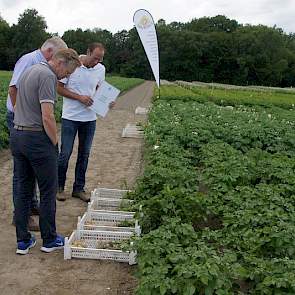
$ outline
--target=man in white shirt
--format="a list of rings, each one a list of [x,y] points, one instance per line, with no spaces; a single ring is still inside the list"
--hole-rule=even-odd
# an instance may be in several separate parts
[[[56,199],[63,202],[66,198],[64,191],[68,163],[72,153],[74,141],[77,134],[79,143],[78,154],[75,171],[75,180],[73,185],[72,196],[87,202],[91,199],[85,192],[85,177],[87,169],[89,156],[96,126],[96,121],[97,117],[95,112],[89,108],[93,102],[92,97],[99,86],[105,79],[105,69],[103,65],[99,64],[103,60],[105,49],[101,43],[93,43],[88,46],[87,55],[80,59],[82,63],[80,67],[76,69],[74,73],[67,78],[59,81],[58,86],[58,93],[63,96],[62,126],[61,135],[61,149],[58,161],[58,178],[59,192]]]

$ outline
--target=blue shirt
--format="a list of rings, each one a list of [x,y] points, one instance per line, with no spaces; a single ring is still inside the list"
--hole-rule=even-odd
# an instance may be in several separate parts
[[[17,88],[17,83],[20,77],[24,71],[33,65],[42,62],[46,62],[46,60],[42,53],[40,49],[31,52],[24,55],[19,59],[15,65],[11,81],[10,80],[9,86],[16,86]],[[14,112],[14,109],[12,105],[10,97],[8,93],[7,102],[7,108],[10,112]]]

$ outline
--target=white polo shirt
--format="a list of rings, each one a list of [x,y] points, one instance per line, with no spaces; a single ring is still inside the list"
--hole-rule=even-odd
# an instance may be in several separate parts
[[[99,86],[105,79],[105,68],[102,64],[98,64],[92,68],[88,68],[83,65],[79,67],[67,78],[60,80],[61,83],[65,84],[65,88],[71,91],[80,95],[87,95],[92,97],[96,90],[97,85]],[[97,117],[95,112],[91,110],[86,106],[79,101],[65,97],[63,97],[63,103],[62,118],[74,121],[79,121],[83,122],[92,121],[96,120]]]

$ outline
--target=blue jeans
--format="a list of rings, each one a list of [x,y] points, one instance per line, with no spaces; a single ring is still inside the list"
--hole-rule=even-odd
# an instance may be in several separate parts
[[[13,129],[14,131],[14,122],[13,124],[14,117],[14,113],[10,111],[7,110],[6,118],[7,124],[10,133],[10,135]],[[16,186],[18,182],[17,176],[15,163],[14,162],[13,171],[13,200],[14,208],[15,206],[16,187]],[[31,202],[31,210],[34,209],[39,210],[39,206],[36,193],[36,185],[34,185],[34,187]]]
[[[40,211],[39,222],[41,234],[44,243],[52,242],[56,237],[56,226],[55,222],[56,206],[57,178],[57,165],[58,147],[54,146],[44,131],[21,131],[13,129],[11,133],[10,146],[14,160],[16,177],[18,181],[15,190],[15,218],[17,241],[23,241],[27,242],[32,236],[28,231],[27,226],[30,210],[30,206],[35,184],[35,179],[37,178],[40,194]]]
[[[71,156],[76,135],[78,134],[78,153],[76,165],[75,170],[75,181],[73,185],[73,192],[80,192],[84,190],[85,182],[85,177],[87,169],[88,164],[88,160],[96,127],[96,121],[92,121],[84,122],[62,119],[61,142],[61,148],[58,160],[58,178],[59,188],[64,189],[69,160]]]

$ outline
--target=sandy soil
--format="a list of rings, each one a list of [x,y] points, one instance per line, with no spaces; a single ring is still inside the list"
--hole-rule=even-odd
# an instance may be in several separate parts
[[[102,295],[117,294],[132,294],[136,286],[136,280],[134,276],[136,272],[136,266],[132,267],[126,264],[103,261],[73,259],[67,261],[63,261],[63,251],[59,251],[48,254],[42,253],[39,249],[41,245],[40,233],[36,234],[38,240],[36,247],[32,249],[28,255],[19,256],[15,254],[16,243],[15,234],[15,228],[11,225],[12,213],[12,199],[11,195],[12,187],[12,161],[10,152],[7,150],[0,153],[0,243],[1,247],[0,256],[0,294],[9,295],[13,294],[28,295],[39,294],[70,295],[77,294],[84,295],[97,294]],[[141,159],[143,143],[142,139],[121,138],[122,129],[128,123],[133,123],[145,120],[145,116],[135,115],[134,111],[137,106],[145,107],[149,105],[154,86],[153,82],[145,82],[119,98],[116,107],[103,119],[97,120],[97,127],[88,168],[86,189],[90,191],[98,186],[110,188],[132,188],[137,176],[141,170]],[[71,160],[66,187],[68,198],[65,202],[57,202],[57,229],[59,233],[68,236],[76,226],[77,217],[85,212],[87,204],[70,196],[73,182],[74,170],[77,152],[75,149]]]

